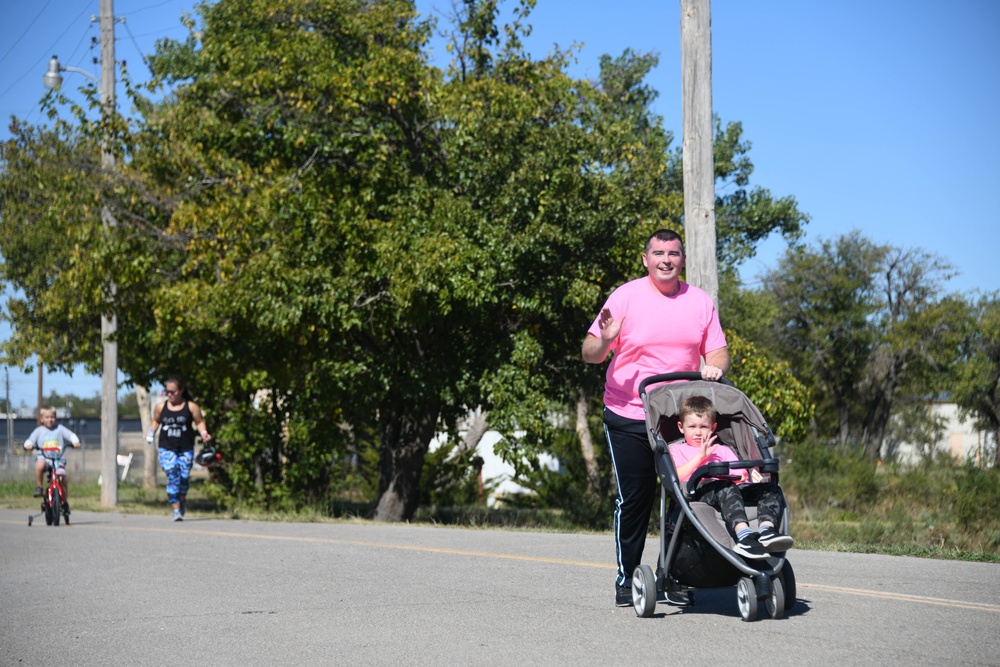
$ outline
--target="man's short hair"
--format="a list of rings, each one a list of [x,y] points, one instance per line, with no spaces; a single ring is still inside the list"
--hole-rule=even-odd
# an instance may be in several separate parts
[[[647,240],[645,247],[645,252],[649,251],[653,239],[656,239],[662,242],[679,241],[681,245],[681,252],[684,253],[684,245],[682,237],[677,233],[671,230],[661,229],[653,233]]]

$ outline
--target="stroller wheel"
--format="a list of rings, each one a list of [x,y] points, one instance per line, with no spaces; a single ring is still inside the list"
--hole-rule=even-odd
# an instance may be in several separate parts
[[[632,585],[632,591],[633,605],[637,616],[645,618],[651,617],[655,609],[656,601],[656,580],[651,568],[647,565],[641,565],[633,572]]]
[[[739,580],[737,588],[737,598],[738,606],[741,617],[744,621],[751,622],[756,620],[758,611],[758,602],[756,588],[752,579],[748,577],[744,577]]]
[[[784,590],[785,600],[785,610],[788,611],[795,605],[797,593],[795,576],[790,562],[786,560],[780,572]]]
[[[780,574],[771,580],[771,595],[765,599],[765,607],[769,615],[773,619],[781,619],[786,609],[785,596],[784,588]]]

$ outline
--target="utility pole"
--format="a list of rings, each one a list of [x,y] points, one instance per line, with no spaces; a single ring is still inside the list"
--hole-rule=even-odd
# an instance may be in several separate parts
[[[117,326],[116,316],[113,312],[101,316],[101,332],[103,347],[101,422],[101,507],[116,507],[118,499],[118,476],[117,465],[118,443],[117,362],[118,353],[117,344],[113,339]],[[102,120],[108,121],[112,118],[115,108],[115,52],[113,0],[100,0],[101,86]],[[115,160],[108,144],[107,127],[105,127],[106,136],[102,143],[101,162],[103,170],[110,171],[115,167]],[[117,223],[106,205],[102,210],[102,219],[105,227],[113,227]],[[115,294],[115,286],[113,282],[109,287],[111,295]]]
[[[36,419],[39,425],[40,423],[40,416],[43,405],[43,369],[40,357],[38,359],[38,372],[36,414]]]
[[[718,272],[716,250],[716,225],[714,205],[714,182],[712,92],[711,29],[710,0],[680,0],[681,12],[681,46],[683,133],[683,177],[686,250],[686,275],[688,282],[706,291],[713,300],[718,311]]]
[[[9,468],[10,464],[10,459],[14,452],[13,437],[13,417],[10,405],[10,395],[9,368],[5,366],[5,418],[7,449],[8,450],[5,456],[5,468]]]

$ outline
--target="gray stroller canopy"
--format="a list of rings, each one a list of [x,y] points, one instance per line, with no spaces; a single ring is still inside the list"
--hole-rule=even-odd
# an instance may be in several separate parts
[[[762,458],[756,438],[760,435],[768,438],[768,445],[773,444],[773,438],[763,416],[753,403],[736,387],[712,381],[695,380],[691,381],[670,382],[652,386],[643,397],[650,447],[656,449],[654,434],[658,434],[665,443],[671,443],[681,438],[677,425],[682,401],[689,396],[705,396],[712,401],[718,413],[718,426],[716,432],[721,441],[731,446],[741,460],[754,460]]]

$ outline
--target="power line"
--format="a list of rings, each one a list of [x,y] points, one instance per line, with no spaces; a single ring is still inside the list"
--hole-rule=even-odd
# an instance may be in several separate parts
[[[122,18],[121,22],[124,26],[136,50],[139,54],[147,68],[151,73],[151,68],[147,58],[142,49],[137,42],[128,25],[124,18]]]
[[[85,7],[69,24],[66,28],[47,48],[39,59],[35,62],[5,90],[0,93],[0,98],[9,92],[26,76],[38,70],[41,64],[44,63],[45,59],[51,57],[52,50],[62,37],[72,28],[74,23],[85,13],[89,11],[89,7]],[[89,24],[87,29],[89,31]]]
[[[26,28],[22,31],[21,35],[17,38],[5,53],[0,58],[0,64],[9,55],[21,40],[28,33],[35,23],[45,11],[52,1],[53,0],[48,0],[41,10]]]
[[[148,5],[144,7],[129,12],[133,15],[150,9],[154,9],[172,3],[176,0],[164,0],[164,1],[154,5]]]

